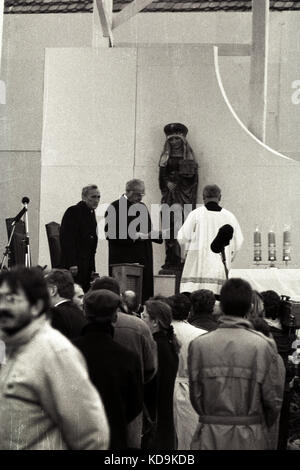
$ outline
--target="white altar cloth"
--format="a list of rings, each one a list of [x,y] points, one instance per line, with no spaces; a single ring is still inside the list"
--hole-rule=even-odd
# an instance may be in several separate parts
[[[267,290],[274,290],[280,295],[285,295],[289,296],[294,300],[300,301],[300,269],[264,268],[266,269],[231,269],[229,273],[229,278],[236,277],[242,278],[248,281],[253,288],[259,292]]]

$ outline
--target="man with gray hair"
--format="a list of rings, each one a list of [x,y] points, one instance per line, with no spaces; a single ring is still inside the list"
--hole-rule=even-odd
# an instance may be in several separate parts
[[[153,265],[152,242],[161,243],[164,241],[158,238],[152,238],[152,225],[149,213],[146,205],[142,203],[142,199],[145,194],[145,185],[143,181],[138,179],[132,179],[126,183],[126,193],[121,196],[121,198],[111,203],[106,212],[105,217],[106,221],[105,234],[109,244],[109,265],[123,263],[138,263],[144,266],[143,275],[142,298],[142,303],[153,295]]]
[[[228,271],[236,253],[241,248],[243,241],[243,235],[239,224],[235,216],[230,212],[219,205],[221,198],[221,190],[216,184],[205,186],[203,192],[203,199],[204,205],[192,211],[188,216],[178,233],[177,239],[181,247],[182,257],[185,261],[180,287],[180,292],[192,292],[199,289],[208,289],[219,295],[222,286],[226,279],[226,274],[222,256],[226,258],[226,266]],[[231,240],[223,240],[220,234],[220,228],[226,226],[233,230],[233,235]],[[212,249],[210,244],[217,239],[217,248]]]
[[[60,231],[61,255],[61,267],[69,269],[74,279],[83,289],[85,292],[90,288],[91,275],[95,270],[95,255],[98,241],[96,228],[97,224],[95,214],[95,210],[100,202],[100,191],[96,185],[92,184],[82,188],[82,200],[77,204],[68,208],[65,213],[62,219]]]

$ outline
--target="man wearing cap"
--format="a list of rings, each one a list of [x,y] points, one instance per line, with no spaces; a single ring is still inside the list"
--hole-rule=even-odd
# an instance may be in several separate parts
[[[170,213],[170,218],[164,217],[163,206],[162,207],[162,229],[165,230],[169,229],[169,237],[165,239],[166,249],[166,255],[165,264],[161,267],[164,269],[178,268],[181,266],[180,251],[176,238],[178,230],[182,224],[184,213],[184,206],[189,205],[189,211],[195,208],[196,203],[198,180],[198,169],[193,151],[187,141],[186,136],[188,132],[188,128],[184,125],[180,123],[171,123],[164,127],[166,139],[159,163],[159,184],[162,195],[161,203],[171,207],[175,211]]]
[[[243,241],[243,235],[239,224],[234,214],[223,208],[219,205],[221,198],[221,190],[216,184],[204,186],[203,197],[204,205],[192,211],[188,216],[178,233],[177,240],[181,246],[182,256],[185,260],[180,286],[180,292],[192,292],[199,289],[207,289],[212,291],[218,295],[226,278],[225,270],[220,253],[213,252],[211,248],[211,244],[217,236],[219,229],[225,225],[230,225],[233,230],[233,235],[228,246],[224,247],[228,271],[237,252],[241,248]]]
[[[85,358],[88,366],[90,379],[97,389],[103,401],[111,432],[110,449],[119,450],[134,447],[135,443],[130,441],[130,433],[126,432],[130,423],[141,413],[143,400],[143,385],[141,368],[138,356],[128,349],[113,340],[114,332],[113,324],[117,319],[117,310],[121,303],[120,296],[108,290],[103,289],[89,292],[84,299],[84,308],[89,324],[84,327],[81,337],[74,342]]]
[[[60,229],[61,257],[61,267],[69,269],[75,280],[82,287],[85,293],[89,289],[92,271],[95,271],[95,255],[98,241],[97,234],[97,224],[95,216],[95,212],[100,200],[100,193],[98,187],[93,184],[84,187],[82,190],[82,200],[77,204],[68,208],[63,216]]]

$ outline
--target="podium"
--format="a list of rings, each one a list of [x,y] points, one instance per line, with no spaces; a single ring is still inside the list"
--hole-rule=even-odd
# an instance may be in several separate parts
[[[143,274],[143,270],[144,266],[137,263],[124,263],[120,264],[112,264],[109,266],[112,276],[118,280],[120,287],[121,293],[127,290],[133,290],[136,294],[138,303],[141,304],[142,302],[142,296]]]
[[[61,252],[60,240],[59,236],[60,230],[60,224],[59,224],[55,222],[51,222],[45,225],[49,247],[50,256],[51,264],[52,268],[59,268],[60,266]]]

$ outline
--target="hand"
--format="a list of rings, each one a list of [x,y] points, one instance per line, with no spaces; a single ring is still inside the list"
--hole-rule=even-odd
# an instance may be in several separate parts
[[[71,266],[69,269],[70,272],[72,276],[77,276],[78,272],[78,266]]]

